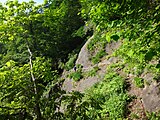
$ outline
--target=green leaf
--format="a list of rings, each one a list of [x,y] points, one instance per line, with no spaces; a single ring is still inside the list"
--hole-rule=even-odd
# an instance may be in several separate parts
[[[145,56],[145,60],[148,61],[152,60],[153,56],[156,55],[156,52],[155,52],[151,50],[152,51],[147,52]]]
[[[108,34],[106,34],[106,39],[109,43],[111,40],[110,35]]]
[[[10,67],[12,65],[10,64],[12,63],[8,62],[6,63],[7,67]]]
[[[144,87],[144,80],[142,78],[136,77],[134,79],[134,83],[137,87],[142,88]]]
[[[139,56],[139,61],[142,63],[144,59],[145,55],[146,54],[141,53]]]
[[[127,55],[131,57],[133,56],[134,52],[132,49],[128,51]]]
[[[118,41],[118,40],[120,37],[116,34],[115,34],[111,36],[111,39],[115,40],[113,41]]]

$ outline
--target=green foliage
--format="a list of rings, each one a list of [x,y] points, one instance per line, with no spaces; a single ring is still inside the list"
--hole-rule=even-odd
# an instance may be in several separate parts
[[[121,77],[114,73],[107,73],[105,76],[103,81],[99,83],[98,83],[93,87],[87,91],[86,97],[89,97],[90,100],[95,100],[98,105],[98,106],[97,107],[90,106],[89,109],[90,110],[88,113],[91,118],[98,119],[123,119],[125,116],[127,101],[129,100],[129,96],[126,93],[125,87],[125,83],[123,79]],[[100,106],[102,107],[98,107],[99,105]]]
[[[78,81],[83,77],[81,72],[78,71],[70,73],[69,78],[73,79],[74,81]]]
[[[64,109],[65,117],[66,120],[88,120],[89,118],[89,116],[88,116],[86,111],[88,111],[88,106],[91,104],[82,98],[85,97],[83,96],[85,95],[79,92],[72,92],[70,96],[67,96],[63,103],[65,105]]]
[[[77,54],[73,54],[75,55],[69,55],[69,59],[65,64],[64,68],[67,70],[70,70],[74,67],[76,58],[77,58]]]
[[[80,0],[82,5],[82,9],[81,12],[82,16],[86,19],[88,19],[97,24],[95,25],[101,29],[108,28],[111,22],[113,21],[117,21],[121,19],[136,19],[134,20],[141,18],[143,19],[143,17],[150,17],[146,15],[150,12],[152,16],[152,11],[156,17],[155,17],[156,19],[158,14],[156,14],[153,12],[154,8],[157,12],[159,8],[158,6],[157,8],[158,2],[158,1],[153,2],[149,2],[145,0],[140,1],[136,0],[128,0],[124,1],[110,0],[101,1],[97,0],[91,1],[93,0]],[[149,7],[150,9],[147,8]]]
[[[159,82],[160,78],[159,80],[160,74],[160,72],[159,63],[157,64],[148,64],[146,67],[146,68],[149,72],[153,74],[154,78],[153,79],[158,82]],[[156,60],[155,59],[155,61],[156,61]]]
[[[147,113],[147,118],[150,120],[159,120],[160,118],[160,113],[152,112],[151,113]]]
[[[68,1],[64,0],[60,1],[54,0],[56,1],[45,1],[46,5],[35,5],[35,2],[32,1],[19,3],[18,1],[7,1],[4,6],[0,4],[0,71],[0,101],[1,99],[0,108],[1,118],[8,119],[62,119],[63,114],[56,110],[60,107],[61,101],[61,97],[65,92],[61,88],[62,83],[58,78],[56,67],[58,61],[64,61],[69,52],[76,48],[78,44],[76,36],[72,36],[72,32],[73,33],[78,30],[81,25],[83,25],[83,21],[80,15],[77,15],[80,9],[80,5],[78,0],[72,1]],[[76,59],[76,55],[67,63],[69,68],[73,67],[74,60]]]
[[[82,71],[82,67],[79,63],[77,66],[76,64],[76,71],[71,72],[68,76],[71,80],[72,79],[77,82],[78,81],[83,78]]]
[[[160,6],[158,1],[152,2],[148,2],[144,0],[140,2],[137,0],[117,1],[109,1],[111,0],[103,1],[94,0],[96,1],[87,0],[89,1],[81,0],[82,8],[82,9],[81,13],[83,17],[88,19],[88,20],[93,22],[96,26],[96,31],[94,32],[98,32],[98,38],[96,34],[95,33],[95,38],[92,40],[88,46],[89,50],[94,54],[95,50],[99,44],[96,43],[100,43],[104,38],[107,42],[111,42],[111,40],[115,40],[116,41],[120,39],[123,39],[123,43],[119,50],[117,50],[116,55],[122,57],[127,65],[125,69],[130,72],[136,75],[140,75],[143,71],[146,66],[149,62],[150,61],[154,59],[158,59],[160,54],[159,47],[160,43],[159,42],[159,26],[158,17],[160,13],[159,10]]]
[[[0,97],[1,101],[0,106],[2,109],[0,109],[2,111],[0,111],[2,115],[6,114],[9,116],[13,116],[11,115],[17,114],[17,117],[20,117],[20,114],[24,113],[29,115],[31,117],[36,118],[37,116],[36,110],[34,110],[35,106],[40,102],[36,97],[40,98],[45,89],[45,84],[51,82],[49,81],[53,80],[54,75],[51,70],[51,67],[50,60],[45,60],[45,58],[38,58],[37,56],[36,60],[33,61],[33,71],[31,71],[30,66],[30,64],[24,64],[22,67],[16,66],[16,62],[12,61],[8,61],[6,64],[6,66],[3,66],[0,70],[0,80],[1,78],[0,85]],[[36,80],[37,86],[37,94],[35,94],[34,89],[35,87],[33,82],[31,79],[31,73],[33,73]]]
[[[159,21],[160,9],[160,5],[158,0],[151,1],[145,0],[125,0],[120,1],[114,0],[79,0],[55,0],[45,1],[46,5],[36,5],[33,1],[20,3],[16,0],[14,1],[7,1],[5,5],[0,4],[0,101],[0,118],[7,119],[33,119],[62,120],[66,119],[81,120],[104,119],[124,119],[127,102],[129,98],[126,93],[125,82],[121,77],[113,72],[111,68],[106,75],[103,81],[94,86],[84,94],[77,92],[66,94],[61,88],[64,80],[59,79],[56,68],[59,61],[66,62],[65,68],[68,70],[73,68],[76,57],[76,54],[69,56],[69,62],[65,61],[68,54],[82,42],[81,39],[85,36],[88,29],[93,28],[94,32],[93,38],[87,47],[92,56],[91,59],[94,63],[98,63],[105,54],[105,45],[113,40],[115,41],[122,40],[122,46],[114,53],[119,57],[121,57],[124,61],[122,68],[128,72],[138,76],[146,69],[148,69],[154,73],[156,81],[159,79],[160,40],[159,35],[160,25]],[[78,81],[83,77],[82,68],[77,65],[77,70],[68,76],[76,81]],[[144,83],[143,79],[137,77],[133,80],[138,87],[143,87]],[[159,119],[159,114],[152,113],[147,117],[150,119]],[[94,76],[99,68],[93,68],[88,74],[88,76]],[[64,106],[64,113],[61,112],[62,102]],[[86,26],[84,26],[83,18],[86,22]],[[29,48],[32,53],[32,56],[29,52]],[[111,67],[119,66],[116,64]],[[90,27],[89,23],[90,22],[92,27]]]
[[[95,56],[91,58],[91,61],[95,64],[101,61],[100,60],[105,54],[106,56],[106,52],[104,50],[100,50],[100,52],[99,50]]]
[[[61,104],[64,99],[64,95],[66,95],[67,96],[65,91],[61,89],[62,85],[64,80],[58,79],[60,78],[56,75],[54,75],[53,78],[55,80],[53,80],[46,85],[45,89],[40,98],[40,104],[43,117],[43,119],[50,120],[58,119],[63,120],[64,116],[64,115],[60,109],[62,108],[61,105]]]
[[[111,33],[109,31],[106,35],[106,39],[109,44],[112,40],[117,41],[118,41],[120,37],[121,36],[117,35],[121,33],[116,34],[118,33],[113,34],[115,33]],[[114,30],[114,32],[115,32],[115,31]]]
[[[92,77],[97,75],[97,70],[98,72],[99,68],[100,67],[96,66],[94,67],[89,71],[88,71],[85,73],[84,74],[85,77]]]
[[[28,56],[26,52],[26,44],[29,44],[29,47],[32,47],[32,51],[35,56],[44,56],[52,58],[53,62],[57,64],[60,59],[64,60],[68,53],[70,52],[80,44],[77,42],[77,38],[71,34],[78,30],[81,25],[83,25],[83,21],[80,15],[76,15],[79,11],[80,5],[78,1],[69,1],[64,0],[60,1],[52,1],[49,7],[42,7],[46,5],[38,5],[37,7],[33,1],[20,3],[11,1],[7,1],[6,6],[2,6],[2,9],[0,10],[0,14],[2,14],[0,21],[1,25],[0,30],[0,41],[4,41],[4,43],[9,42],[3,46],[8,49],[7,50],[2,59],[2,65],[9,60],[14,60],[23,64],[27,62],[26,56]],[[81,43],[83,41],[82,38],[79,38]]]
[[[93,38],[87,46],[87,48],[91,54],[98,50],[103,50],[107,42],[104,38],[102,34],[102,37],[100,33],[95,33]]]
[[[101,61],[99,60],[107,54],[105,51],[105,46],[107,43],[107,41],[104,37],[104,35],[102,35],[99,33],[95,33],[94,37],[93,35],[93,40],[92,38],[90,42],[87,46],[87,50],[88,49],[91,55],[90,59],[92,62],[92,63],[96,64],[97,63]]]
[[[85,36],[86,32],[85,34],[85,30],[84,27],[80,27],[74,34],[73,32],[73,36],[77,36],[81,37],[81,38]]]
[[[134,83],[137,87],[142,88],[144,87],[144,79],[136,77],[134,79]]]
[[[125,118],[126,107],[127,103],[130,98],[129,97],[126,93],[126,90],[125,83],[122,77],[118,76],[117,74],[112,72],[113,73],[107,73],[105,76],[104,80],[98,83],[89,89],[83,94],[78,92],[73,92],[68,96],[64,96],[67,98],[63,103],[64,107],[63,107],[65,112],[64,113],[66,118],[65,119],[83,120],[98,119],[123,119]]]
[[[131,113],[131,119],[140,119],[140,118],[137,114],[133,113]]]

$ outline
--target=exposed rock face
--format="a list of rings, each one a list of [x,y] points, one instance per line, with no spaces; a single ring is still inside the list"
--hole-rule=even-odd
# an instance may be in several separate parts
[[[83,79],[80,81],[78,83],[74,90],[77,91],[84,92],[86,89],[91,87],[92,86],[96,83],[100,81],[101,79],[97,76],[92,76],[94,77],[89,77],[85,79]]]
[[[122,41],[120,39],[119,41],[115,42],[117,41],[112,41],[111,43],[107,44],[105,50],[107,51],[105,52],[109,54],[109,55],[113,53],[113,51],[119,48],[122,43]]]
[[[84,80],[79,81],[81,82],[74,83],[72,79],[67,78],[67,74],[70,74],[68,73],[73,72],[73,70],[68,71],[70,72],[64,71],[62,77],[66,78],[65,79],[64,86],[63,84],[63,89],[69,92],[74,91],[78,91],[83,92],[86,88],[90,87],[96,82],[97,82],[97,77],[93,78],[91,77],[87,78],[84,82]],[[76,61],[76,65],[78,65],[79,64],[83,66],[83,72],[85,71],[89,71],[87,70],[91,69],[92,64],[90,60],[89,61],[90,56],[89,52],[87,48],[87,46],[93,38],[95,36],[92,36],[92,37],[87,40],[87,41],[81,49],[80,52]],[[96,80],[94,79],[96,78]]]
[[[67,91],[68,92],[69,92],[73,91],[74,85],[73,84],[73,80],[68,78],[66,78],[63,85],[63,89]]]
[[[145,111],[153,112],[158,111],[160,110],[160,82],[159,84],[154,81],[153,78],[153,74],[152,74],[147,71],[146,71],[139,76],[139,77],[144,79],[147,84],[146,83],[145,88],[137,88],[133,82],[134,77],[137,77],[135,76],[130,74],[124,73],[126,72],[119,70],[121,71],[115,71],[120,74],[119,75],[123,76],[130,85],[130,89],[128,90],[128,94],[133,95],[134,95],[138,98],[133,102],[132,101],[131,108],[132,112],[136,114],[140,112],[145,119]],[[81,49],[81,50],[77,59],[76,64],[80,64],[83,66],[82,71],[84,73],[91,70],[93,67],[97,66],[101,69],[98,71],[97,70],[97,75],[95,76],[81,79],[79,82],[74,82],[72,81],[74,80],[67,78],[67,74],[68,74],[74,70],[64,72],[63,76],[65,79],[63,89],[69,92],[72,91],[78,91],[83,92],[87,89],[94,85],[96,83],[102,80],[103,77],[106,73],[106,69],[108,65],[115,63],[116,63],[120,60],[116,57],[111,57],[108,59],[106,59],[106,56],[102,58],[100,62],[98,64],[94,65],[93,65],[89,59],[91,55],[90,54],[87,48],[87,46],[93,38],[95,36],[92,36],[85,44]],[[114,41],[108,44],[107,44],[105,49],[109,56],[110,55],[115,51],[113,50],[115,50],[119,48],[122,43],[122,41],[120,41],[116,42]],[[140,109],[140,111],[138,110],[136,109]]]
[[[150,112],[159,111],[160,109],[160,84],[158,84],[155,82],[150,85],[145,87],[142,92],[142,99],[145,109]]]
[[[88,39],[88,40],[81,49],[80,52],[76,61],[76,64],[80,64],[84,67],[82,68],[89,68],[87,67],[91,66],[91,61],[89,60],[90,56],[89,52],[88,51],[87,46],[93,38],[95,36],[92,36],[92,37]]]
[[[150,73],[142,73],[141,78],[143,78],[146,82],[147,84],[151,84],[153,81],[154,76]]]
[[[150,112],[152,112],[159,111],[160,109],[160,82],[159,84],[152,78],[154,78],[153,74],[149,73],[142,73],[141,78],[142,78],[146,81],[147,85],[146,83],[145,88],[142,89],[141,93],[142,101],[144,105],[145,109],[146,110]]]
[[[114,57],[110,57],[109,59],[106,59],[106,56],[100,60],[102,61],[95,65],[92,65],[91,61],[89,59],[91,55],[90,54],[87,48],[87,46],[93,38],[94,36],[88,39],[88,40],[81,49],[81,50],[76,61],[76,64],[81,64],[83,66],[82,71],[84,73],[90,71],[93,67],[98,66],[100,70],[98,71],[97,72],[96,76],[89,77],[87,78],[83,78],[78,82],[72,82],[74,81],[70,79],[65,76],[74,70],[68,71],[70,72],[65,71],[65,74],[62,76],[66,79],[64,83],[63,89],[64,89],[69,92],[72,91],[78,91],[83,92],[87,89],[94,85],[96,83],[102,80],[103,76],[105,75],[107,66],[118,61],[118,58]],[[106,52],[110,55],[112,54],[114,50],[118,48],[121,44],[121,41],[117,41],[119,42],[112,42],[106,45]]]

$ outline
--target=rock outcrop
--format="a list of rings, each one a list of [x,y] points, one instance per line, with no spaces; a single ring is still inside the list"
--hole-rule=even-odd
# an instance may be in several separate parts
[[[69,92],[72,91],[78,91],[83,92],[87,89],[94,85],[96,83],[102,80],[103,76],[105,75],[107,66],[118,61],[118,58],[114,57],[112,57],[108,58],[107,60],[105,55],[98,64],[94,65],[92,63],[89,58],[91,56],[87,48],[87,46],[93,38],[95,36],[90,37],[88,40],[81,49],[77,59],[76,62],[77,66],[79,64],[83,66],[82,71],[84,73],[88,72],[96,66],[98,66],[99,70],[98,70],[96,75],[91,77],[83,78],[78,82],[74,82],[74,81],[66,77],[70,72],[73,72],[73,70],[67,71],[64,72],[63,76],[65,79],[64,85],[63,88],[64,89]],[[106,45],[106,49],[105,49],[108,55],[111,55],[115,49],[116,49],[121,45],[121,41],[117,41],[119,42],[112,42]]]
[[[140,77],[144,79],[148,85],[146,84],[144,88],[138,88],[134,85],[133,81],[135,76],[130,74],[125,73],[124,71],[118,70],[117,73],[125,78],[128,83],[130,84],[130,89],[128,90],[128,94],[138,97],[129,105],[131,111],[136,114],[142,114],[139,116],[143,116],[145,119],[145,111],[153,112],[158,111],[160,110],[160,84],[156,83],[153,79],[153,75],[151,73],[145,72],[147,73],[142,73]],[[94,85],[96,83],[102,80],[104,75],[106,74],[106,70],[107,66],[117,62],[120,60],[116,57],[112,57],[112,56],[107,59],[105,55],[98,64],[94,65],[92,63],[89,58],[91,57],[91,56],[87,48],[87,46],[93,38],[95,36],[92,36],[84,45],[81,49],[81,50],[76,61],[76,64],[80,64],[83,66],[82,71],[84,73],[90,71],[93,67],[98,66],[99,70],[98,70],[96,75],[91,77],[83,78],[78,82],[73,82],[73,80],[66,77],[70,72],[74,72],[74,70],[66,71],[63,74],[64,79],[65,77],[65,83],[64,81],[63,89],[64,89],[69,92],[74,91],[78,91],[83,92],[87,89]],[[112,55],[112,54],[115,50],[119,48],[122,43],[122,41],[115,42],[115,41],[106,45],[105,52],[106,50],[107,55]]]
[[[160,109],[160,84],[159,84],[156,82],[152,82],[151,85],[145,87],[142,91],[142,99],[144,106],[147,111],[152,112],[159,111]]]
[[[88,52],[87,46],[93,38],[95,36],[92,36],[92,37],[87,40],[87,41],[81,49],[77,59],[76,62],[76,64],[79,64],[83,66],[83,68],[87,68],[91,66],[92,63],[91,62],[89,59],[90,57],[89,50]]]

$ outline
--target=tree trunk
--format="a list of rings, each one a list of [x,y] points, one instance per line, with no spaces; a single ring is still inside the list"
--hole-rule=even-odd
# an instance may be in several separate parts
[[[32,53],[28,45],[27,44],[28,51],[30,55],[29,57],[30,63],[29,61],[30,67],[30,71],[32,80],[34,87],[35,101],[36,99],[35,109],[35,113],[37,117],[37,120],[41,120],[41,115],[39,103],[38,90],[37,89],[36,78],[34,76],[33,71],[32,58]]]

